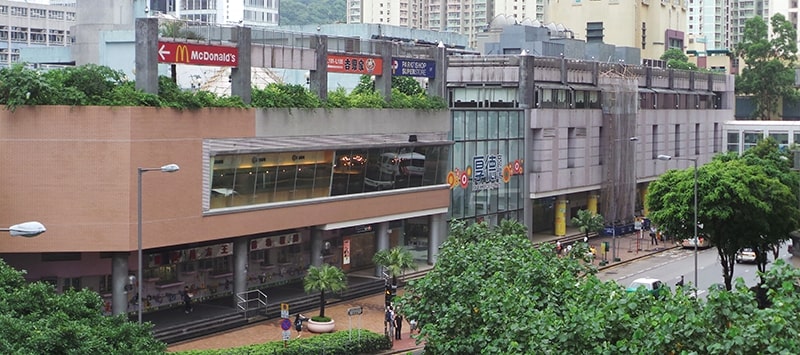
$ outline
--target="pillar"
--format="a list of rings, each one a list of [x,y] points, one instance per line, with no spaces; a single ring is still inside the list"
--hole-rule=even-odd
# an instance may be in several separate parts
[[[392,76],[392,65],[391,67],[393,48],[394,44],[388,41],[384,41],[378,43],[382,58],[383,64],[381,73],[375,73],[375,82],[374,82],[376,90],[380,93],[387,102],[391,102]]]
[[[126,290],[126,286],[130,285],[129,275],[131,271],[129,268],[129,253],[113,253],[111,262],[112,288],[112,314],[115,315],[124,314],[127,312],[128,300],[128,293]]]
[[[327,36],[321,35],[312,36],[311,47],[315,50],[316,66],[315,70],[311,70],[309,73],[309,87],[311,92],[316,93],[321,100],[327,100],[328,73],[327,70]]]
[[[446,49],[444,45],[440,43],[441,44],[431,49],[431,56],[435,63],[436,69],[434,78],[429,79],[427,91],[428,95],[442,98],[446,98],[446,78],[447,66]]]
[[[555,207],[555,236],[566,236],[566,213],[567,201],[565,196],[560,196],[556,198]]]
[[[594,194],[590,194],[588,195],[587,204],[587,210],[591,212],[593,215],[597,213],[598,195]]]
[[[236,40],[238,52],[238,67],[231,69],[231,94],[235,96],[239,96],[246,105],[251,103],[251,93],[252,88],[251,81],[251,28],[239,26],[235,28],[233,32]]]
[[[376,252],[384,250],[389,250],[389,233],[388,235],[389,223],[387,222],[378,223],[375,234],[376,242]],[[375,277],[382,277],[382,266],[378,265],[375,265]]]
[[[316,266],[318,267],[322,265],[322,235],[323,231],[320,229],[312,226],[311,231],[311,258],[310,262],[312,266]]]
[[[641,198],[643,209],[643,215],[645,216],[649,216],[649,212],[647,208],[647,195],[649,187],[649,184],[644,184],[641,189]]]
[[[135,24],[135,88],[151,94],[158,94],[158,18],[137,18]]]
[[[427,263],[430,265],[434,265],[438,257],[438,250],[441,243],[442,235],[443,231],[447,229],[445,228],[446,220],[443,214],[437,214],[435,215],[431,215],[429,219],[429,233]]]
[[[248,261],[248,242],[246,238],[239,238],[234,240],[233,251],[234,255],[233,256],[234,261],[233,270],[233,306],[237,308],[238,301],[236,296],[246,291],[247,287]]]

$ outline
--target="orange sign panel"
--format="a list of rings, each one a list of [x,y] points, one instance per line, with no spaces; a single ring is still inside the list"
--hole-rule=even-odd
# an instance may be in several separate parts
[[[329,52],[327,59],[327,68],[328,72],[359,74],[378,75],[382,75],[382,58],[356,55],[350,55],[330,54]]]

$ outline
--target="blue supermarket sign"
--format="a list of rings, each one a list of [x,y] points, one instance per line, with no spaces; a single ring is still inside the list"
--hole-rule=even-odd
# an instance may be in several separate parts
[[[392,76],[405,76],[418,77],[435,78],[435,74],[436,70],[434,61],[429,60],[407,59],[392,59]]]

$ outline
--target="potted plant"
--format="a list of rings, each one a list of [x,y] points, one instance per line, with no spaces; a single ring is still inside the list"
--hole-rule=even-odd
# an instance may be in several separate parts
[[[325,291],[340,292],[346,289],[347,285],[347,280],[343,271],[339,268],[324,263],[322,266],[311,266],[307,274],[304,279],[304,289],[306,293],[320,292],[320,310],[319,315],[311,318],[308,322],[307,328],[310,332],[321,333],[332,332],[335,327],[335,323],[333,319],[325,316]]]
[[[373,262],[376,264],[381,266],[386,269],[388,275],[392,277],[392,284],[388,294],[390,297],[394,297],[394,292],[397,288],[397,277],[403,274],[405,270],[411,269],[416,270],[417,266],[413,258],[413,254],[408,250],[400,246],[397,246],[388,250],[379,250],[373,257]],[[387,303],[391,300],[387,298]]]

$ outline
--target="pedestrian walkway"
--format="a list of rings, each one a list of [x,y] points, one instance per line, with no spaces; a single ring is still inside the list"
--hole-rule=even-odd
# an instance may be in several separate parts
[[[356,299],[339,301],[329,298],[336,303],[326,305],[326,316],[332,317],[336,322],[336,331],[349,331],[361,328],[381,334],[385,333],[384,322],[384,296],[383,293]],[[282,331],[280,327],[280,319],[272,319],[256,324],[168,346],[170,351],[177,351],[197,349],[221,349],[282,340]],[[599,255],[593,263],[601,270],[677,247],[674,243],[660,242],[658,246],[650,244],[650,238],[646,235],[641,240],[638,234],[629,234],[616,237],[618,263],[613,261],[610,252],[607,256],[608,264],[600,266],[604,255]],[[224,305],[231,302],[229,298],[224,301],[214,301],[195,304],[195,311],[189,314],[184,314],[181,308],[145,314],[145,321],[152,321],[156,327],[199,319],[224,312],[234,312],[233,307]],[[288,286],[269,291],[270,307],[278,307],[281,302],[289,303],[291,316],[297,313],[291,311],[292,298],[308,296],[300,288]],[[392,353],[405,353],[421,347],[409,333],[409,325],[405,322],[401,340],[394,340]],[[589,244],[600,250],[599,246],[605,241],[612,245],[612,237],[597,236],[588,239]],[[370,270],[349,274],[351,281],[370,277]],[[554,243],[560,238],[553,236],[545,238],[541,236],[537,243]],[[361,307],[363,311],[361,315],[348,316],[348,308]],[[304,330],[300,335],[301,338],[317,336]],[[309,317],[316,315],[317,309],[303,313]],[[423,264],[422,273],[431,267]],[[292,339],[296,339],[298,334],[292,330]]]

